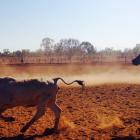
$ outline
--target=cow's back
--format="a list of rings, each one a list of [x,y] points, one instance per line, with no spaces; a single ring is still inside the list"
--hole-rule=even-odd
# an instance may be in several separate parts
[[[24,107],[31,106],[35,106],[37,105],[44,100],[46,100],[51,97],[53,92],[52,89],[53,88],[54,90],[54,87],[50,86],[49,87],[46,83],[38,81],[39,80],[31,80],[29,81],[11,82],[9,84],[5,84],[5,85],[0,87],[0,105],[2,105],[4,104],[10,107],[21,106],[26,106]]]

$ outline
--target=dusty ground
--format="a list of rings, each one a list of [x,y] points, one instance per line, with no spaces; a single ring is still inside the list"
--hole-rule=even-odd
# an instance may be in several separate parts
[[[100,140],[105,139],[128,139],[128,138],[132,139],[136,139],[140,138],[140,85],[132,84],[103,84],[105,85],[88,86],[82,94],[79,87],[75,87],[67,88],[65,87],[61,88],[58,94],[58,103],[63,110],[61,118],[60,127],[58,133],[54,134],[49,134],[46,128],[51,128],[53,124],[53,119],[52,121],[53,116],[52,111],[48,110],[44,117],[38,121],[26,132],[24,136],[20,135],[19,131],[22,126],[28,121],[35,112],[35,108],[29,108],[27,109],[20,107],[8,110],[3,115],[9,116],[13,116],[16,120],[13,122],[5,122],[2,120],[0,120],[0,137],[3,139],[42,139],[51,140],[53,139],[58,140],[64,139],[91,140],[96,139]],[[47,131],[44,133],[45,129]]]
[[[35,113],[35,108],[26,108],[18,107],[11,109],[7,110],[4,114],[6,116],[13,116],[16,120],[12,122],[5,122],[2,120],[0,120],[0,139],[5,139],[9,140],[22,139],[30,140],[34,139],[57,140],[94,140],[110,140],[110,139],[114,140],[127,139],[131,140],[140,138],[140,71],[140,67],[128,66],[124,65],[124,66],[98,66],[93,65],[85,66],[81,65],[75,66],[59,66],[54,65],[52,66],[2,66],[0,70],[0,77],[10,76],[16,78],[20,80],[25,79],[37,78],[45,80],[61,76],[67,81],[71,81],[77,79],[85,80],[86,84],[86,89],[82,94],[79,87],[63,87],[60,82],[59,84],[61,88],[58,94],[58,103],[63,111],[61,116],[60,127],[59,131],[55,134],[51,133],[50,129],[53,125],[53,121],[54,117],[53,113],[48,109],[45,115],[39,120],[26,132],[24,136],[20,134],[20,129]]]

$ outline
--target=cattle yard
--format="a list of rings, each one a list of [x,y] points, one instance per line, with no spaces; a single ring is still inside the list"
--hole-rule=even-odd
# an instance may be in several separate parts
[[[57,56],[52,55],[52,56],[24,56],[19,57],[13,56],[0,56],[0,64],[8,64],[12,65],[21,64],[101,64],[108,63],[125,64],[130,64],[132,63],[132,59],[136,57],[135,55],[113,55],[115,54],[109,55],[95,54],[93,55],[89,55],[71,56],[67,56],[63,55]]]
[[[46,81],[56,77],[62,77],[65,81],[70,82],[77,79],[85,81],[86,88],[82,93],[80,88],[75,84],[72,86],[66,86],[59,82],[58,83],[59,88],[57,100],[58,105],[61,107],[62,111],[59,128],[58,132],[52,134],[50,130],[46,128],[52,128],[54,123],[54,116],[53,112],[48,108],[45,115],[32,125],[27,131],[24,135],[20,135],[20,130],[32,117],[37,110],[33,107],[30,108],[16,107],[12,109],[9,109],[4,112],[4,116],[14,117],[16,121],[6,122],[0,119],[0,139],[34,139],[59,140],[63,139],[84,140],[104,140],[131,139],[139,139],[140,137],[140,85],[139,81],[140,77],[140,67],[129,65],[40,65],[28,65],[24,66],[24,65],[13,66],[3,65],[0,70],[0,77],[4,77],[6,76],[16,78],[17,80],[21,80],[32,79],[36,78],[40,80]]]

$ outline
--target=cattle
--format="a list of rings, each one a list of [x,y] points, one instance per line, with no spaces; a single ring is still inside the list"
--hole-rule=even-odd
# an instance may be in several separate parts
[[[15,82],[16,80],[12,78],[8,77],[4,77],[6,78],[0,78],[0,87],[6,86],[7,85],[11,82]]]
[[[137,66],[138,65],[140,64],[140,53],[137,57],[132,60],[132,64]]]
[[[82,89],[84,89],[84,81],[76,80],[70,83],[66,83],[62,78],[55,78],[54,77],[53,82],[48,82],[40,81],[36,79],[33,79],[25,81],[16,81],[15,79],[6,78],[4,78],[0,80],[6,81],[6,79],[7,79],[7,82],[4,82],[3,86],[0,86],[0,117],[3,118],[4,118],[2,114],[5,110],[11,108],[19,106],[28,107],[33,107],[35,106],[37,110],[36,113],[30,121],[26,123],[20,131],[22,133],[23,133],[36,121],[44,115],[46,108],[47,107],[48,107],[54,112],[55,116],[55,121],[53,129],[54,131],[58,129],[61,111],[61,108],[57,105],[56,101],[57,95],[59,88],[57,84],[58,80],[60,80],[65,83],[65,84],[70,85],[76,82],[77,83],[82,86]]]

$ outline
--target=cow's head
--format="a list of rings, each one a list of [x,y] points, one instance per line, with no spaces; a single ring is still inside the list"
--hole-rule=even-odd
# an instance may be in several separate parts
[[[137,66],[138,65],[140,64],[140,53],[137,57],[132,60],[132,64]]]

